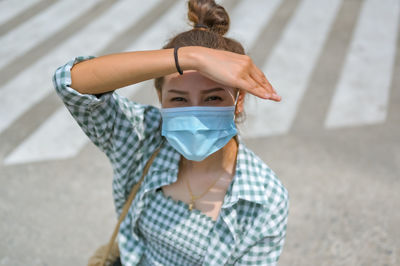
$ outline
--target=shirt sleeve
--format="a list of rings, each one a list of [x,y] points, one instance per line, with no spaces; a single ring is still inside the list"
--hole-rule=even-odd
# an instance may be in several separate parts
[[[277,265],[285,241],[287,224],[288,208],[289,202],[287,197],[271,212],[266,217],[266,219],[262,219],[261,224],[264,226],[255,226],[255,232],[262,236],[260,237],[253,236],[258,239],[253,243],[249,245],[247,251],[233,264],[238,266],[241,265]]]
[[[160,116],[158,108],[148,105],[142,105],[131,101],[119,95],[114,91],[98,95],[82,94],[71,88],[71,68],[76,64],[82,61],[94,58],[94,56],[82,56],[70,61],[56,70],[53,77],[53,83],[56,91],[73,117],[77,122],[84,132],[97,147],[117,161],[119,156],[122,161],[125,150],[124,145],[128,145],[129,149],[137,151],[143,150],[146,141],[150,143],[160,124]]]

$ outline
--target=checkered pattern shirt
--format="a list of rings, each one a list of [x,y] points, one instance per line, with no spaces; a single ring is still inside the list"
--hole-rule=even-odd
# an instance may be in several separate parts
[[[145,203],[145,207],[138,220],[139,236],[144,239],[146,246],[140,265],[145,266],[152,266],[157,265],[168,266],[185,265],[198,266],[202,265],[209,244],[209,236],[212,232],[215,222],[212,218],[197,209],[190,211],[187,204],[182,201],[173,199],[171,196],[165,196],[161,189],[154,193],[147,193],[144,199]]]
[[[71,81],[70,70],[74,64],[94,57],[77,57],[56,70],[53,79],[55,89],[74,118],[92,142],[108,156],[113,168],[114,176],[112,184],[113,194],[117,216],[119,216],[132,187],[140,179],[144,166],[157,147],[161,145],[160,151],[153,162],[128,212],[119,229],[118,242],[123,265],[139,265],[146,246],[138,232],[137,221],[144,207],[144,196],[148,193],[156,193],[156,188],[176,182],[180,155],[161,135],[161,116],[159,108],[152,106],[135,103],[113,92],[97,95],[81,94],[70,87]],[[275,174],[264,162],[245,146],[240,137],[239,142],[235,175],[226,193],[220,212],[209,239],[209,244],[202,265],[276,265],[282,250],[285,238],[289,203],[287,191]]]

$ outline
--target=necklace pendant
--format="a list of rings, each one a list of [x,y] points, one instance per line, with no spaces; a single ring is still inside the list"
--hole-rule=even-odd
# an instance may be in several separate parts
[[[189,206],[189,210],[192,211],[193,207],[193,203],[190,203]]]

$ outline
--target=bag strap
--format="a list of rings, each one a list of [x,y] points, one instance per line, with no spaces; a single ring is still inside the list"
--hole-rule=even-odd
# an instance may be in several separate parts
[[[113,233],[111,237],[102,261],[101,265],[105,265],[106,260],[111,250],[119,230],[120,225],[126,216],[130,207],[131,204],[136,195],[136,194],[139,189],[141,184],[144,179],[144,177],[147,173],[154,159],[160,150],[162,143],[161,144],[153,154],[147,162],[144,168],[140,181],[134,185],[127,200],[124,205],[123,209]]]

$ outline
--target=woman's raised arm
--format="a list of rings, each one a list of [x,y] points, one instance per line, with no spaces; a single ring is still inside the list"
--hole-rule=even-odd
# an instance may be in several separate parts
[[[162,50],[141,51],[133,52],[129,52],[113,54],[102,56],[76,64],[71,70],[71,78],[72,80],[71,87],[81,93],[86,94],[96,94],[108,92],[126,86],[150,79],[170,74],[176,72],[173,54],[173,49],[164,49]]]
[[[143,51],[119,53],[102,56],[76,64],[71,70],[72,88],[83,94],[98,94],[108,92],[126,86],[177,72],[174,59],[174,53],[173,49]],[[211,79],[224,85],[245,90],[250,93],[261,98],[280,101],[280,95],[279,97],[261,70],[257,68],[248,56],[225,51],[196,46],[180,47],[178,53],[178,58],[180,66],[183,70],[196,70]]]

